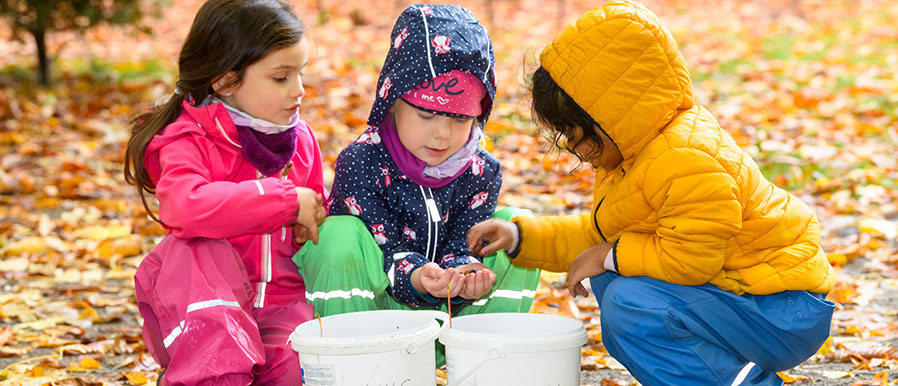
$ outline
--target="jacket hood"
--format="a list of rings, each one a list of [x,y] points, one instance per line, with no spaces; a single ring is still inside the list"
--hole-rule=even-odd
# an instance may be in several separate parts
[[[489,115],[495,96],[495,64],[491,42],[487,31],[467,9],[461,6],[417,4],[407,7],[398,18],[391,33],[390,47],[377,83],[377,94],[368,119],[368,126],[379,126],[393,104],[401,95],[424,82],[453,70],[467,71],[482,80],[487,91],[482,114],[478,119],[485,122]]]
[[[673,37],[653,13],[638,2],[626,0],[613,0],[582,15],[575,23],[568,26],[540,54],[540,63],[558,85],[585,111],[592,117],[619,148],[624,159],[624,165],[630,164],[648,143],[680,112],[694,106],[692,86],[685,61]]]

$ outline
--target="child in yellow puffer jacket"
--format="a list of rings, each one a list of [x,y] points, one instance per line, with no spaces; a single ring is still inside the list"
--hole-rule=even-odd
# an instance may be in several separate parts
[[[580,215],[519,217],[511,222],[493,219],[477,224],[469,231],[468,247],[486,254],[505,248],[515,265],[568,272],[568,287],[576,296],[589,294],[579,282],[587,277],[600,305],[604,346],[644,385],[697,384],[756,385],[783,384],[776,372],[795,366],[811,356],[828,337],[834,304],[824,299],[834,284],[834,273],[821,248],[819,224],[808,205],[766,180],[755,163],[719,125],[712,114],[694,101],[691,82],[685,63],[673,37],[652,12],[635,1],[614,0],[586,13],[559,34],[540,56],[540,67],[532,76],[533,112],[554,143],[597,168],[593,209]]]

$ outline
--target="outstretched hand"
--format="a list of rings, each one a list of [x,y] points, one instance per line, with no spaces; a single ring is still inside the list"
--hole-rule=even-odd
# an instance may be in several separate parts
[[[583,279],[595,276],[605,272],[604,263],[607,255],[612,247],[612,243],[603,243],[590,248],[583,252],[575,259],[570,268],[567,277],[567,287],[573,297],[582,296],[586,297],[589,293],[584,286],[580,283]]]
[[[478,299],[491,291],[492,287],[496,280],[496,275],[487,267],[480,263],[473,263],[455,267],[463,273],[463,282],[459,285],[462,287],[459,296],[466,299]]]
[[[489,255],[503,249],[509,251],[518,241],[517,231],[516,227],[513,223],[503,220],[494,218],[478,223],[471,227],[468,233],[467,242],[468,249],[473,253],[479,256],[484,256]]]
[[[438,298],[451,298],[456,296],[461,292],[462,288],[460,284],[464,281],[464,277],[458,269],[454,268],[443,269],[435,263],[430,262],[412,272],[411,279],[412,284],[419,293],[426,293]]]

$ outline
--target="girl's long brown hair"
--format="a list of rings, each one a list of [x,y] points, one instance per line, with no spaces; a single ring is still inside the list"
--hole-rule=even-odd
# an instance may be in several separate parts
[[[300,42],[304,33],[304,27],[300,19],[288,5],[278,0],[208,0],[199,10],[180,52],[178,66],[178,80],[175,94],[167,101],[134,118],[132,122],[132,134],[127,145],[124,167],[125,180],[136,187],[144,207],[153,219],[160,221],[149,208],[145,193],[155,194],[155,186],[149,176],[143,161],[146,147],[158,133],[177,118],[182,113],[182,103],[186,100],[201,102],[214,93],[212,85],[230,71],[237,75],[224,87],[241,84],[247,67],[273,52]]]

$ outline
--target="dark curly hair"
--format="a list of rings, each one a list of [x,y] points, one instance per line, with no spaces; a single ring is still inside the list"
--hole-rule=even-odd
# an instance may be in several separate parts
[[[585,161],[584,158],[600,154],[604,151],[602,139],[595,128],[601,130],[601,126],[566,93],[551,77],[549,73],[543,67],[539,67],[534,72],[531,78],[532,109],[534,118],[540,127],[540,131],[556,148],[567,151],[576,156],[581,163]],[[571,150],[584,143],[591,144],[592,154],[578,154]],[[578,127],[583,134],[580,138],[574,138]]]

